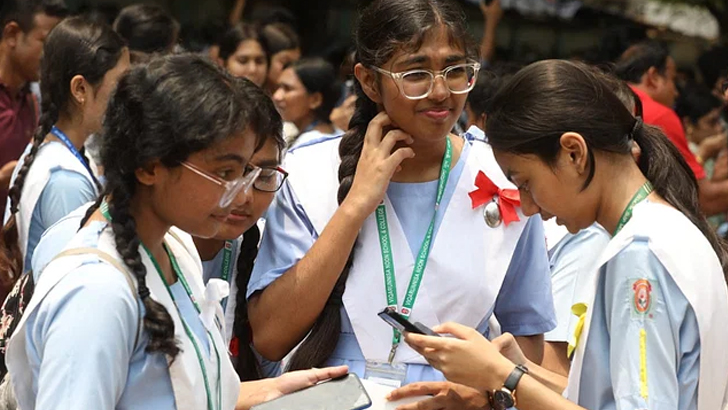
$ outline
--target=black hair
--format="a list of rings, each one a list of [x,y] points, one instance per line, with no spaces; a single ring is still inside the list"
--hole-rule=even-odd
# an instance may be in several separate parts
[[[74,76],[81,75],[92,87],[101,83],[106,73],[117,65],[125,46],[123,41],[108,25],[92,22],[82,18],[76,17],[64,20],[51,31],[44,45],[44,52],[41,63],[41,115],[38,127],[33,137],[30,152],[23,158],[21,166],[9,191],[9,198],[11,215],[2,232],[2,252],[0,252],[0,271],[4,276],[0,278],[0,286],[12,285],[22,272],[23,266],[23,257],[19,244],[16,218],[26,177],[42,143],[62,113],[70,113],[71,104],[70,83]]]
[[[276,54],[283,51],[296,49],[300,47],[300,43],[299,36],[291,26],[283,23],[273,23],[264,26],[261,32],[262,37],[264,38],[268,48],[269,56],[272,57]]]
[[[362,11],[356,30],[356,63],[360,63],[366,67],[381,66],[400,50],[415,51],[419,48],[430,30],[442,26],[447,28],[452,42],[462,48],[470,58],[477,55],[467,32],[465,15],[457,5],[447,0],[376,0]],[[349,252],[349,258],[324,307],[309,334],[291,359],[289,369],[304,369],[316,366],[323,366],[337,345],[341,327],[340,311],[346,283],[354,256],[353,250],[343,250]],[[341,140],[339,150],[341,161],[338,174],[340,183],[337,197],[339,204],[345,199],[351,187],[362,150],[365,133],[370,122],[379,112],[377,104],[366,96],[359,82],[355,80],[356,107],[350,123],[350,129]]]
[[[704,85],[692,82],[689,82],[680,88],[679,95],[676,104],[675,110],[680,119],[689,118],[692,123],[697,123],[699,119],[708,114],[715,109],[719,109],[723,106],[723,102],[717,97]]]
[[[241,23],[234,26],[227,30],[221,39],[219,45],[220,46],[219,55],[223,61],[227,61],[234,54],[242,42],[250,40],[255,41],[259,44],[265,53],[268,64],[270,64],[270,52],[269,54],[267,43],[261,34],[260,30],[257,26],[245,23]]]
[[[487,114],[490,110],[490,104],[498,89],[510,78],[523,67],[519,64],[515,63],[496,63],[496,65],[481,70],[478,75],[478,78],[474,87],[468,95],[467,102],[472,112],[478,117]]]
[[[722,46],[716,46],[702,54],[699,56],[697,63],[699,70],[703,78],[704,83],[711,89],[716,86],[718,79],[726,76],[726,69],[728,69],[728,47],[724,45]]]
[[[41,13],[52,17],[63,18],[67,16],[69,12],[64,0],[3,0],[0,4],[0,38],[2,38],[3,31],[6,25],[11,22],[15,21],[23,32],[27,32],[33,29],[34,25],[34,16]]]
[[[180,28],[179,24],[172,16],[159,6],[148,4],[135,4],[122,9],[113,26],[116,31],[126,40],[130,50],[148,53],[165,53],[171,51],[177,40]]]
[[[333,65],[321,58],[307,58],[287,65],[284,69],[292,68],[299,80],[304,86],[309,94],[321,93],[322,97],[322,103],[314,112],[315,118],[319,121],[330,124],[331,122],[329,118],[332,111],[341,97],[342,89],[340,82],[339,84],[337,73]]]
[[[588,147],[589,173],[584,188],[592,181],[595,171],[594,150],[623,155],[631,155],[633,140],[641,149],[638,166],[660,196],[680,211],[699,229],[712,245],[722,264],[724,272],[728,271],[728,254],[723,243],[709,225],[699,207],[697,182],[692,171],[678,150],[658,128],[642,124],[641,119],[635,118],[603,79],[589,67],[579,63],[560,60],[547,60],[530,65],[518,73],[497,94],[493,102],[494,109],[488,116],[486,130],[490,143],[495,150],[517,154],[534,154],[548,164],[553,164],[560,150],[560,138],[566,132],[577,132],[584,138]]]
[[[174,323],[165,308],[151,298],[146,283],[146,270],[140,254],[140,240],[137,233],[136,222],[130,210],[131,203],[137,191],[136,171],[157,160],[167,168],[177,167],[192,154],[205,149],[222,140],[243,134],[250,125],[251,111],[250,94],[259,92],[258,88],[247,80],[234,78],[201,56],[190,54],[179,54],[158,57],[147,64],[134,67],[122,77],[110,101],[105,119],[100,157],[105,167],[106,189],[95,205],[91,207],[84,218],[84,223],[98,207],[104,197],[108,201],[116,247],[124,262],[137,279],[139,296],[145,306],[144,327],[149,336],[147,352],[161,352],[174,358],[180,350],[174,338]]]
[[[669,51],[666,45],[662,43],[652,40],[648,40],[637,44],[630,47],[625,51],[617,62],[615,68],[615,74],[624,81],[635,84],[640,83],[644,74],[648,72],[650,68],[654,67],[659,73],[664,74],[667,66],[667,61],[670,56]]]

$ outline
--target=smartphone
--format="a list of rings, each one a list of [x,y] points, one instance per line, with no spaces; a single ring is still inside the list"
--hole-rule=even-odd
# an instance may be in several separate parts
[[[418,322],[414,323],[411,322],[395,310],[389,307],[387,307],[378,314],[378,316],[391,326],[401,332],[406,332],[419,334],[433,336],[439,336],[439,335],[424,325]]]
[[[372,402],[360,380],[356,374],[351,373],[345,376],[320,383],[313,386],[281,397],[252,407],[251,410],[358,410],[371,408]]]

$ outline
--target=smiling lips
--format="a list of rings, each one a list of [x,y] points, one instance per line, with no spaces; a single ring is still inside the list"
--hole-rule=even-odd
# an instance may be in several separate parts
[[[421,111],[424,115],[432,119],[440,121],[447,119],[450,115],[451,109],[444,107],[432,107]]]

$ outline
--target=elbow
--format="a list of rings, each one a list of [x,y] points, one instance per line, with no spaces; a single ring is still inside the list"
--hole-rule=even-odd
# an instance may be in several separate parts
[[[252,342],[255,349],[262,357],[270,361],[276,362],[280,361],[289,353],[289,349],[285,348],[277,337],[265,329],[254,329],[253,334]]]

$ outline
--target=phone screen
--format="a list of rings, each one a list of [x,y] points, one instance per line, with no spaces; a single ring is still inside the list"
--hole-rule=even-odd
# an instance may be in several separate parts
[[[389,308],[385,308],[385,309],[377,315],[381,318],[391,326],[401,332],[407,332],[411,333],[424,334],[424,332],[419,329],[406,319],[397,312]]]
[[[358,377],[353,373],[343,377],[324,382],[305,389],[253,407],[252,410],[356,410],[369,408],[372,402]]]

